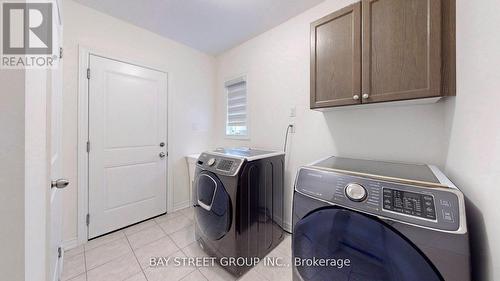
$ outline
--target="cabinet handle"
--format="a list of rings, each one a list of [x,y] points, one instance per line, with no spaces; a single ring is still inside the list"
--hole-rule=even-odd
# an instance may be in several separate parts
[[[354,95],[353,98],[355,100],[359,100],[359,95]]]
[[[367,93],[363,94],[362,98],[363,96],[363,99],[368,99],[369,98],[369,94],[365,94]]]

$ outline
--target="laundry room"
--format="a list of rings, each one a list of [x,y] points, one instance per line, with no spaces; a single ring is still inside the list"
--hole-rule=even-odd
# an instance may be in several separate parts
[[[0,1],[2,23],[0,64],[2,145],[0,179],[3,194],[0,206],[0,280],[18,281],[216,281],[221,280],[292,281],[492,281],[500,279],[500,219],[495,194],[500,175],[500,94],[500,22],[498,1],[434,0],[148,0],[72,0]]]

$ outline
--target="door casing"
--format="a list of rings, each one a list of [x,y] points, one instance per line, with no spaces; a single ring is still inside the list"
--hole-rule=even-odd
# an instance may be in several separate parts
[[[89,81],[87,78],[87,70],[89,66],[90,55],[94,55],[161,72],[167,76],[167,148],[169,155],[172,155],[173,148],[171,144],[170,137],[172,134],[171,118],[170,91],[168,72],[160,69],[147,66],[142,63],[134,61],[128,58],[121,58],[80,45],[79,46],[78,87],[78,192],[77,240],[78,245],[88,242],[88,227],[86,223],[89,210],[89,195],[88,191],[89,163],[88,159],[87,146],[89,123],[89,105],[88,101],[89,93]],[[171,157],[167,157],[167,191],[166,206],[167,212],[171,212],[173,208],[173,185]]]

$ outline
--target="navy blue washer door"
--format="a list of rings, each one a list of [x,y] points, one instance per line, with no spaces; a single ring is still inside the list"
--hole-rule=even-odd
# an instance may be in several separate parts
[[[196,182],[197,203],[195,206],[195,215],[196,221],[203,235],[212,240],[219,240],[228,232],[231,225],[231,201],[229,196],[222,183],[215,174],[207,171],[203,171],[198,176]]]
[[[298,222],[294,228],[293,249],[294,260],[298,258],[303,260],[320,259],[350,259],[350,265],[341,268],[340,264],[327,266],[297,266],[298,271],[304,281],[444,281],[441,276],[423,253],[391,227],[379,219],[341,208],[326,208],[311,213]]]

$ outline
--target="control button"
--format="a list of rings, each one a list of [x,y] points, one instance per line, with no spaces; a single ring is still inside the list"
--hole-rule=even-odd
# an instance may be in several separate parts
[[[451,205],[449,201],[447,200],[442,200],[441,198],[440,203],[441,205],[445,207],[451,207]]]
[[[208,160],[207,163],[208,166],[213,166],[215,164],[216,160],[215,158],[212,158]]]
[[[356,202],[360,202],[366,199],[367,195],[367,191],[366,190],[362,185],[354,183],[350,183],[352,184],[348,184],[345,188],[345,193],[347,197],[351,200]]]
[[[453,223],[454,221],[453,213],[450,211],[446,210],[442,210],[443,219],[448,222],[449,222]]]
[[[403,209],[401,208],[397,208],[395,207],[391,210],[395,212],[403,213]]]

